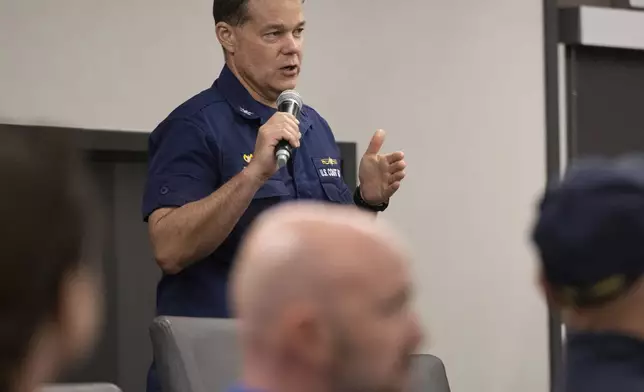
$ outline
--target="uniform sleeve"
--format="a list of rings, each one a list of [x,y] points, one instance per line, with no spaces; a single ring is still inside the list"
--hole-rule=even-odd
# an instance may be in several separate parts
[[[163,122],[151,135],[149,142],[149,163],[148,174],[143,196],[142,211],[144,222],[157,209],[165,207],[179,207],[191,202],[197,201],[206,197],[212,193],[219,187],[221,178],[219,149],[213,138],[191,121],[182,119]]]
[[[344,175],[341,182],[340,194],[342,195],[342,204],[355,204],[353,199],[353,195],[350,189],[344,180]],[[341,152],[338,146],[333,133],[329,124],[324,118],[320,116],[320,118],[328,134],[336,154],[341,157]]]

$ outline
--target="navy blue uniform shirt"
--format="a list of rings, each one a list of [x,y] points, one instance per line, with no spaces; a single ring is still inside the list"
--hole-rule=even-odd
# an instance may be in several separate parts
[[[564,378],[565,388],[561,388],[559,392],[637,392],[644,391],[644,341],[629,336],[607,333],[571,333],[568,337]]]
[[[157,209],[165,207],[177,207],[205,198],[244,169],[251,160],[259,127],[267,122],[276,110],[254,100],[226,65],[213,86],[190,99],[175,110],[154,130],[149,139],[149,166],[142,207],[144,221]],[[223,318],[230,316],[227,300],[227,284],[232,262],[242,237],[256,216],[275,204],[297,199],[314,199],[336,203],[353,204],[353,196],[342,178],[340,153],[329,125],[314,109],[304,105],[300,114],[301,146],[293,152],[291,161],[261,187],[229,236],[210,256],[191,265],[176,275],[164,275],[157,287],[157,315]],[[148,375],[148,392],[161,391],[154,363]]]
[[[243,170],[251,160],[259,127],[277,111],[254,100],[228,67],[224,67],[219,77],[211,87],[192,98],[173,111],[155,130],[149,138],[149,168],[142,209],[144,220],[156,209],[164,207],[176,207],[205,198]],[[255,195],[249,207],[226,240],[208,257],[191,265],[177,275],[164,275],[157,287],[157,314],[196,317],[229,317],[227,302],[227,283],[232,261],[244,233],[257,215],[275,204],[296,199],[314,199],[338,203],[353,204],[353,196],[342,178],[339,149],[328,123],[312,108],[303,106],[300,115],[301,146],[294,151],[291,161],[264,184]]]

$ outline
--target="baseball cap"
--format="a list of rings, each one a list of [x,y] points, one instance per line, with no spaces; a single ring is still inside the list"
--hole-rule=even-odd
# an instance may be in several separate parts
[[[583,159],[573,164],[562,179],[547,189],[539,205],[539,215],[533,231],[533,240],[539,251],[545,279],[563,295],[563,299],[580,306],[603,303],[624,293],[644,273],[644,155],[630,155],[612,159],[606,158]]]

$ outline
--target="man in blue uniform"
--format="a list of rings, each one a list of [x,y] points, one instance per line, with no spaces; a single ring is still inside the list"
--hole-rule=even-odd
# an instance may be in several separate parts
[[[550,301],[562,311],[563,319],[568,329],[563,380],[559,380],[559,391],[576,392],[627,392],[644,391],[644,258],[644,158],[628,157],[615,160],[594,160],[580,163],[570,170],[561,183],[547,191],[541,205],[540,215],[534,231],[534,240],[538,247],[542,262],[544,291]]]
[[[276,99],[282,91],[294,88],[300,72],[305,21],[302,10],[302,0],[215,0],[213,8],[217,37],[224,50],[226,64],[212,87],[190,99],[169,115],[149,137],[150,162],[142,209],[149,231],[155,257],[164,274],[157,288],[157,314],[199,317],[229,317],[226,294],[229,271],[240,240],[248,226],[258,214],[275,204],[297,199],[311,199],[346,204],[355,203],[361,207],[375,211],[383,211],[403,180],[405,166],[402,151],[384,155],[378,153],[384,141],[384,131],[377,131],[359,165],[359,186],[353,196],[341,177],[339,151],[329,125],[314,109],[304,106],[298,118],[276,111]],[[295,149],[288,164],[280,170],[276,169],[275,148],[280,140],[287,140]]]

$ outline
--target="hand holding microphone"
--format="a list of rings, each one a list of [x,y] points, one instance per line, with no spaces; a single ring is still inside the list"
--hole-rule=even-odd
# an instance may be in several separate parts
[[[256,142],[253,159],[247,168],[256,173],[261,180],[265,181],[273,175],[280,168],[290,159],[292,148],[298,148],[300,144],[299,140],[301,136],[299,129],[299,122],[296,117],[302,106],[301,99],[297,93],[291,90],[287,90],[278,97],[278,112],[273,115],[259,130]]]
[[[297,118],[302,107],[303,102],[299,94],[293,90],[286,90],[280,94],[277,100],[278,112],[288,113]],[[287,140],[283,140],[278,143],[275,154],[278,169],[283,168],[291,157],[292,148]],[[298,133],[299,135],[299,128]]]

